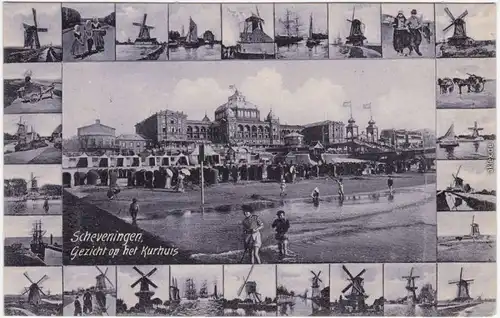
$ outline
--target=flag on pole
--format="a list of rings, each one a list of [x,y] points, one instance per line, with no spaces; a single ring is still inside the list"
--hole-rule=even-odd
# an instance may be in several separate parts
[[[363,109],[371,109],[371,103],[366,103],[368,104],[363,104]]]
[[[343,107],[351,107],[351,101],[346,101],[343,103]]]

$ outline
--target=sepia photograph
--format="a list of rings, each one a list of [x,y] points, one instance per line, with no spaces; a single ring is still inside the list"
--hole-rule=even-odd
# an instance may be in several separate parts
[[[438,252],[437,257],[439,262],[496,262],[496,212],[442,212],[437,214],[438,234]]]
[[[485,317],[495,315],[496,311],[496,264],[492,263],[439,263],[437,275],[438,279],[438,303],[437,307],[439,316],[455,317],[461,317],[465,316],[474,317]]]
[[[474,110],[450,109],[448,110],[439,110],[436,112],[437,130],[437,159],[446,160],[482,160],[495,157],[496,129],[496,113],[495,109],[478,109]]]
[[[110,266],[65,266],[63,271],[64,291],[64,301],[63,316],[116,316],[117,294],[116,285],[117,287],[117,272],[116,267]]]
[[[330,299],[331,315],[336,316],[383,316],[384,312],[383,277],[383,264],[330,264]]]
[[[222,59],[273,59],[277,56],[275,54],[274,29],[274,3],[259,3],[252,4],[248,3],[226,4],[222,4]]]
[[[3,121],[4,125],[4,164],[61,164],[62,133],[61,114],[29,114],[25,115],[4,115]]]
[[[410,65],[415,77],[406,77],[408,60],[378,62],[360,61],[355,66],[339,61],[297,61],[293,70],[284,64],[260,62],[257,69],[253,63],[207,63],[202,70],[195,64],[114,63],[106,65],[68,65],[65,74],[65,96],[63,162],[65,194],[65,222],[72,213],[80,222],[64,223],[69,233],[83,227],[97,232],[137,227],[186,253],[175,257],[175,262],[188,263],[221,264],[260,261],[270,263],[327,262],[333,259],[348,261],[435,261],[436,228],[435,219],[435,111],[431,68],[434,62],[430,60],[411,60]],[[252,256],[240,233],[257,225],[243,221],[259,218],[258,251]],[[381,78],[401,77],[399,81],[389,88],[383,80],[372,82],[374,76]],[[330,104],[329,112],[313,111],[303,105]],[[101,220],[100,225],[78,216],[82,209]],[[405,100],[407,116],[390,116],[400,110],[401,100]],[[283,234],[290,242],[290,251],[280,251]],[[95,95],[94,104],[86,103],[87,94]],[[289,229],[275,225],[284,222],[283,218],[290,223]],[[193,224],[204,227],[204,232],[193,231]],[[411,99],[405,95],[408,90],[416,91]],[[148,91],[148,103],[144,104],[144,89]],[[340,226],[324,228],[326,221]],[[161,256],[149,260],[159,265]],[[367,87],[359,96],[359,86]],[[138,213],[130,214],[131,204]],[[387,241],[387,235],[398,239]],[[142,257],[133,261],[146,262]],[[156,238],[150,244],[160,244]],[[275,94],[261,94],[271,90]],[[211,218],[204,217],[209,210]]]
[[[463,58],[486,57],[496,57],[496,3],[435,3],[436,29],[436,57],[441,58]]]
[[[496,173],[489,168],[490,161],[482,160],[458,160],[454,161],[437,161],[437,211],[496,211]],[[494,160],[492,166],[494,169]]]
[[[281,264],[277,266],[277,294],[278,316],[297,316],[301,317],[308,316],[326,316],[330,314],[330,295],[329,264]]]
[[[115,61],[115,3],[74,3],[62,3],[62,34],[63,56],[64,62],[93,61]]]
[[[223,294],[223,265],[171,265],[170,301],[168,311],[169,315],[176,316],[201,316],[205,317],[212,316],[222,316],[225,302]]]
[[[116,3],[116,60],[142,61],[153,60],[160,60],[164,61],[168,59],[167,49],[168,35],[168,5],[160,3],[153,4],[131,3]]]
[[[169,6],[169,38],[168,47],[170,60],[220,60],[222,52],[222,29],[221,4],[215,3],[171,3]]]
[[[424,57],[433,58],[435,55],[435,38],[434,7],[434,3],[382,3],[382,22],[381,26],[382,30],[382,49],[384,58],[407,58]]]
[[[326,3],[275,3],[275,17],[274,26],[275,42],[277,46],[276,54],[278,59],[300,59],[304,60],[319,59],[328,59],[328,12]]]
[[[62,284],[62,267],[57,267],[10,267],[4,268],[4,277],[3,288],[4,298],[4,316],[62,316],[63,301]]]
[[[276,281],[276,265],[264,264],[255,265],[228,265],[224,266],[224,316],[276,316],[277,312]]]
[[[437,80],[436,84],[437,106],[438,109],[463,108],[469,109],[486,108],[495,108],[496,104],[496,59],[444,59],[436,61],[436,72]]]
[[[413,264],[394,263],[390,264],[384,264],[384,297],[385,301],[384,308],[384,316],[411,317],[437,317],[436,307],[437,301],[437,293],[436,289],[437,279],[436,275],[437,267],[436,263],[423,263]]]
[[[57,165],[6,165],[3,170],[4,182],[4,215],[49,215],[62,213],[62,199],[61,166]]]
[[[13,225],[4,228],[4,266],[51,266],[62,265],[62,220],[61,216],[4,216],[4,223]]]
[[[63,52],[61,44],[61,3],[34,3],[21,2],[17,3],[10,2],[3,5],[3,28],[9,32],[3,32],[4,58],[4,63],[22,63],[45,62],[59,62],[62,60]]]
[[[164,266],[123,266],[117,267],[117,289],[116,312],[117,316],[150,316],[167,315],[167,310],[170,305],[170,293],[171,285],[169,284],[170,278],[170,270],[168,265]]]
[[[62,113],[62,68],[60,64],[36,64],[5,64],[3,69],[4,73],[4,114],[54,113]]]
[[[328,18],[329,24],[328,28],[329,36],[329,55],[330,59],[367,58],[382,58],[381,13],[381,3],[357,3],[353,4],[345,3],[329,3],[328,6],[329,13]]]

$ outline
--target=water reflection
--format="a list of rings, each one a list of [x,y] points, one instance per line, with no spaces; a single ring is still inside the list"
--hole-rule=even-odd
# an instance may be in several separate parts
[[[316,302],[312,300],[299,297],[295,297],[294,301],[279,304],[278,315],[281,316],[303,316],[320,315],[325,314],[325,308],[320,305]]]

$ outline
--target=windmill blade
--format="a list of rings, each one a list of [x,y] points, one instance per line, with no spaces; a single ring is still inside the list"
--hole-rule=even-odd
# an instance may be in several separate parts
[[[105,279],[109,282],[112,288],[114,288],[114,285],[110,279],[105,275],[104,274]]]
[[[454,23],[451,23],[451,24],[447,26],[447,27],[443,29],[443,32],[447,32],[453,25],[454,27]]]
[[[46,275],[44,275],[36,284],[38,285],[43,283],[44,282],[50,278]]]
[[[146,276],[147,277],[149,277],[157,271],[157,270],[156,266],[154,269],[149,272]]]
[[[355,278],[357,278],[363,275],[366,271],[366,269],[364,269],[359,273],[357,274]]]
[[[342,293],[344,293],[348,291],[353,285],[351,282],[348,286],[347,284],[347,288],[346,286],[342,291]]]
[[[355,288],[360,294],[364,295],[365,293],[365,291],[363,287],[357,284],[353,283],[354,290]]]
[[[131,23],[135,26],[137,26],[141,27],[142,25],[143,24],[136,22]]]
[[[324,282],[319,278],[318,276],[318,281],[320,282]]]
[[[466,16],[468,15],[468,11],[466,10],[456,19],[462,19]]]
[[[451,12],[448,7],[445,7],[444,10],[445,12],[453,22],[456,20],[452,13]]]
[[[129,287],[134,288],[135,288],[135,286],[141,282],[144,278],[142,277],[140,278],[136,281]]]
[[[36,289],[43,295],[46,296],[46,295],[40,287],[41,286],[36,285]]]
[[[355,14],[355,6],[353,6],[353,9],[352,16],[351,20],[354,20]]]
[[[350,279],[353,280],[354,278],[349,271],[345,265],[342,265],[342,269],[346,272]]]
[[[34,23],[34,27],[37,28],[37,22],[36,15],[36,11],[33,7],[32,10]]]
[[[144,278],[149,285],[155,288],[158,288],[158,286],[152,282],[149,278],[146,277]]]
[[[457,171],[456,176],[457,178],[461,169],[461,165],[460,165]]]
[[[246,284],[254,268],[254,264],[252,264],[249,272],[246,278],[238,291],[237,296],[238,294],[238,298],[240,296],[242,291],[243,291],[244,287]]]
[[[134,265],[133,269],[138,272],[141,276],[146,276],[144,273],[135,266]]]
[[[147,13],[145,13],[143,17],[143,26],[145,26],[146,25]]]
[[[449,284],[457,284],[460,282],[458,281],[454,280],[456,281],[448,281]]]
[[[409,277],[412,277],[413,269],[413,267],[411,267]]]
[[[30,289],[26,287],[24,287],[24,291],[20,293],[22,294],[19,295],[23,296],[24,295],[28,292],[29,292]]]
[[[463,269],[463,267],[461,267],[460,275],[460,279],[458,280],[462,281]]]
[[[30,282],[31,283],[33,284],[34,283],[28,275],[27,272],[24,272],[23,274]]]

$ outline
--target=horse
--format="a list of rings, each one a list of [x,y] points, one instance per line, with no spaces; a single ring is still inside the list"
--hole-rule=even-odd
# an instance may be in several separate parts
[[[468,79],[454,78],[453,79],[453,83],[458,86],[459,90],[459,93],[461,96],[462,92],[462,87],[467,86],[467,93],[470,93],[471,91],[471,83]]]
[[[454,91],[454,82],[449,78],[442,78],[444,79],[438,78],[437,83],[440,88],[440,94],[448,94]]]

